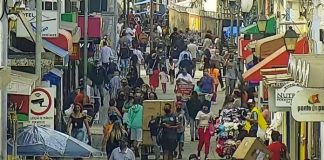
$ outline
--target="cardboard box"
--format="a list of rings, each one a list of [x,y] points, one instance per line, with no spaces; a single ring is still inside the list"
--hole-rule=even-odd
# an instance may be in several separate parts
[[[143,145],[153,145],[153,143],[151,139],[150,131],[148,127],[148,125],[153,116],[155,118],[158,116],[163,116],[164,114],[164,107],[166,103],[168,103],[172,105],[172,111],[175,111],[175,101],[173,100],[147,100],[143,102],[143,122],[142,126],[143,130]]]
[[[259,138],[251,137],[247,137],[243,139],[243,140],[233,155],[233,159],[234,158],[238,160],[256,160],[258,156],[262,156],[263,154],[263,160],[268,160],[269,158],[270,153],[267,148]]]

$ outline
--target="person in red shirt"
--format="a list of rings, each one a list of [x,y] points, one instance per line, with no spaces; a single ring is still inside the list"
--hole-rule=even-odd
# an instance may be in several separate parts
[[[281,136],[279,132],[277,131],[272,131],[271,136],[273,142],[268,146],[268,150],[270,151],[270,160],[283,160],[281,159],[290,160],[288,150],[286,146],[286,145],[281,142]]]

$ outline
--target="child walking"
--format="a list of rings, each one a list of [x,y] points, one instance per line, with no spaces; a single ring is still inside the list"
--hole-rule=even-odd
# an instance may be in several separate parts
[[[169,80],[169,77],[168,76],[166,67],[163,67],[162,70],[162,72],[160,72],[160,78],[162,87],[163,93],[166,93],[166,84]]]
[[[172,58],[171,59],[170,57],[168,66],[169,72],[171,85],[174,84],[175,72],[175,65]]]

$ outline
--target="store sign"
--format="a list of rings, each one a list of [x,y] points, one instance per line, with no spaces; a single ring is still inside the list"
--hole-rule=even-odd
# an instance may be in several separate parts
[[[22,121],[28,121],[29,119],[29,98],[31,98],[27,95],[9,94],[8,95],[8,103],[9,101],[7,108],[8,106],[8,112],[16,112],[17,116],[17,121],[21,122]]]
[[[292,101],[296,93],[304,89],[303,88],[300,84],[294,82],[290,82],[280,88],[275,90],[275,103],[277,107],[290,107],[292,105]]]
[[[34,89],[30,97],[30,101],[29,106],[30,106],[29,113],[29,124],[35,124],[39,126],[42,126],[54,129],[54,98],[55,92],[54,88],[37,88],[35,89]]]
[[[324,90],[320,89],[316,89],[306,88],[301,91],[300,91],[294,96],[291,109],[292,113],[292,115],[296,121],[318,122],[323,122],[324,120]]]
[[[42,37],[57,37],[58,35],[58,16],[57,11],[47,11],[43,10],[42,13]],[[26,18],[28,23],[30,24],[31,28],[35,33],[36,31],[36,11],[34,10],[25,10],[27,11],[22,11]],[[30,36],[21,19],[18,19],[17,22],[17,29],[16,36],[19,37],[30,37]]]
[[[288,72],[294,79],[294,81],[299,83],[305,87],[310,88],[323,88],[324,86],[322,82],[324,81],[324,75],[322,74],[318,74],[318,70],[319,71],[323,69],[323,65],[324,55],[291,55],[288,65]],[[312,77],[317,77],[315,78]]]

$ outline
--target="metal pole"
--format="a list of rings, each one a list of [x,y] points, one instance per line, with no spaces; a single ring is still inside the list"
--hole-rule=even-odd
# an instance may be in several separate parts
[[[239,43],[240,33],[239,34],[240,30],[240,8],[237,9],[239,9],[237,15],[237,44],[236,44],[238,48]]]
[[[0,90],[0,134],[3,136],[0,136],[0,159],[7,159],[7,137],[4,135],[7,135],[7,92],[6,87],[5,87]],[[2,18],[0,20],[0,66],[7,66],[7,62],[8,44],[8,15],[4,14]],[[0,0],[0,14],[2,14],[5,8],[3,8],[4,4],[4,0]]]
[[[126,5],[128,0],[124,0],[123,3],[124,1],[123,5],[124,17],[124,26],[128,27],[127,26],[127,5]]]
[[[151,0],[150,3],[150,53],[153,48],[153,41],[152,37],[153,39],[153,35],[154,25],[153,27],[154,23],[154,17],[153,13],[154,15],[153,6],[153,0]]]
[[[128,17],[129,13],[129,8],[130,10],[129,5],[129,0],[126,0],[127,5],[126,6],[126,18],[127,22],[126,20],[126,26],[129,27],[129,15]]]
[[[113,29],[113,35],[112,33],[113,39],[113,48],[116,54],[117,52],[117,31],[118,15],[118,5],[117,0],[114,0],[114,16],[115,14],[114,18]]]
[[[231,21],[230,26],[231,26],[230,30],[231,28],[230,33],[230,39],[231,47],[235,46],[234,45],[234,40],[233,31],[234,19],[234,15],[235,14],[231,13]]]
[[[42,0],[36,0],[36,41],[35,58],[36,58],[35,63],[35,70],[36,76],[40,77],[39,78],[39,82],[41,81],[42,71],[41,65],[42,47]]]
[[[88,55],[88,14],[89,4],[89,0],[85,0],[85,4],[84,19],[84,24],[85,22],[84,27],[84,55],[83,59],[84,71],[83,76],[84,76],[83,80],[84,94],[86,95],[87,93],[87,71]],[[86,96],[83,96],[85,97],[84,100],[84,104],[86,101]]]
[[[62,107],[61,109],[62,105],[56,108],[56,110],[57,114],[56,112],[56,121],[57,125],[56,123],[57,130],[62,131],[62,121],[61,123],[62,118],[62,114],[61,114],[63,109]],[[58,24],[59,28],[61,24],[61,11],[62,13],[61,7],[62,5],[61,0],[57,0],[57,7],[59,26]],[[61,78],[61,84],[59,86],[61,91],[62,85],[63,87],[63,82]],[[69,62],[68,68],[69,68],[67,72],[68,74],[70,69],[70,64]],[[62,95],[58,97],[62,97],[60,99],[62,98],[63,94],[60,94]]]

